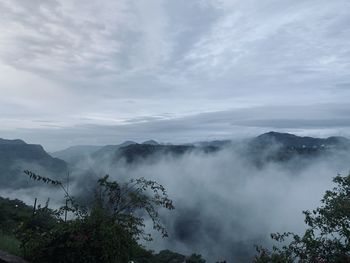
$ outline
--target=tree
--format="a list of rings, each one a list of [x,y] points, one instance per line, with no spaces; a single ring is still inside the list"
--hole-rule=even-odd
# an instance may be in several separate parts
[[[332,180],[337,185],[332,190],[326,191],[321,202],[321,206],[312,211],[304,211],[305,219],[307,226],[305,233],[301,236],[290,232],[281,234],[272,234],[271,237],[282,244],[282,247],[273,247],[272,251],[259,247],[257,248],[258,254],[253,262],[258,263],[273,262],[271,263],[294,262],[328,263],[345,262],[350,262],[350,175],[343,177],[339,175]]]
[[[104,210],[108,212],[110,216],[112,216],[115,222],[130,233],[134,237],[137,239],[141,238],[147,240],[153,240],[150,234],[144,232],[144,213],[153,221],[153,228],[161,233],[163,237],[167,237],[168,235],[164,226],[162,225],[159,217],[158,208],[162,207],[170,210],[174,209],[173,202],[169,199],[164,187],[156,182],[144,178],[136,179],[132,179],[123,185],[118,184],[116,181],[108,181],[108,175],[103,178],[98,180],[99,186],[102,187],[99,198],[100,203]]]
[[[204,263],[206,262],[202,257],[201,255],[197,254],[192,254],[191,256],[186,259],[186,263]]]
[[[25,257],[33,262],[51,262],[55,263],[82,262],[93,263],[97,262],[120,263],[128,262],[139,255],[147,255],[147,251],[138,244],[139,239],[151,240],[151,235],[145,232],[144,220],[146,215],[152,220],[154,229],[160,231],[163,237],[168,236],[165,227],[161,224],[158,212],[158,208],[174,209],[172,202],[168,197],[165,188],[156,182],[147,180],[143,178],[132,180],[124,184],[120,184],[115,181],[110,181],[108,176],[99,179],[97,183],[99,188],[94,204],[90,209],[83,208],[75,202],[61,182],[26,171],[25,173],[32,179],[61,187],[65,193],[66,205],[56,210],[49,209],[47,204],[44,208],[39,207],[33,215],[21,225],[17,235],[20,240]],[[74,218],[70,220],[64,220],[65,211],[73,212]]]

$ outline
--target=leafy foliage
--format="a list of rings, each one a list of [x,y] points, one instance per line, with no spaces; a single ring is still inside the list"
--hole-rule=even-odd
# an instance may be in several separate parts
[[[17,228],[18,225],[26,219],[30,217],[32,213],[32,208],[24,204],[22,201],[18,200],[12,200],[5,198],[1,198],[0,196],[0,232],[2,232],[6,234],[13,234],[13,230]]]
[[[280,248],[275,246],[272,251],[259,247],[257,248],[258,252],[254,262],[258,263],[273,262],[310,262],[314,263],[321,262],[333,263],[340,262],[350,262],[350,175],[343,177],[339,175],[332,180],[338,185],[331,190],[327,191],[321,201],[322,205],[312,211],[304,211],[305,219],[307,226],[305,233],[301,236],[290,232],[281,234],[272,234],[271,237],[282,244],[288,241],[290,242]]]
[[[154,181],[150,181],[143,178],[137,179],[133,179],[123,185],[119,185],[116,181],[112,182],[108,180],[109,176],[106,176],[98,181],[103,190],[100,197],[103,201],[105,210],[109,211],[114,218],[116,223],[124,228],[133,236],[137,238],[142,238],[146,240],[152,240],[151,235],[144,232],[144,219],[142,211],[146,213],[152,221],[154,229],[160,231],[164,238],[167,236],[167,232],[164,226],[161,224],[158,212],[158,207],[163,207],[170,210],[174,209],[173,203],[168,197],[165,188],[161,185]]]
[[[60,187],[65,191],[66,205],[56,210],[48,209],[48,203],[43,207],[39,207],[33,215],[22,224],[17,232],[17,236],[21,242],[24,256],[33,262],[68,262],[128,262],[132,259],[140,259],[136,262],[153,262],[154,256],[151,252],[148,252],[136,242],[140,239],[151,240],[151,235],[145,232],[144,216],[148,216],[153,223],[153,227],[166,237],[167,233],[159,218],[158,209],[162,207],[170,210],[174,209],[172,202],[168,197],[165,188],[156,182],[147,180],[143,178],[132,180],[124,184],[120,184],[114,181],[110,181],[108,175],[98,180],[99,192],[96,196],[95,204],[89,209],[79,206],[69,194],[68,189],[61,182],[37,175],[29,171],[24,171],[31,179]],[[63,215],[67,210],[73,213],[74,218],[67,221],[63,219]]]
[[[22,222],[29,218],[32,214],[33,209],[25,204],[21,201],[16,199],[17,200],[12,200],[5,198],[0,197],[0,249],[16,255],[20,255],[20,245],[19,241],[15,237],[15,231]]]
[[[20,256],[20,244],[18,240],[12,235],[3,233],[4,232],[0,232],[0,249],[4,251],[6,251],[14,255]]]
[[[137,245],[134,239],[123,229],[118,225],[113,222],[111,218],[105,215],[103,211],[97,204],[86,217],[73,220],[65,221],[43,209],[39,209],[34,217],[25,224],[18,232],[23,234],[19,236],[24,249],[24,255],[33,262],[73,262],[128,262],[132,254],[133,246]]]

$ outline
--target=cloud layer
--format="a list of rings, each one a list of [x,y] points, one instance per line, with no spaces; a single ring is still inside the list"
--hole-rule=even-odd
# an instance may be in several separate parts
[[[36,133],[45,131],[45,137],[53,139],[46,144],[52,149],[61,147],[54,140],[57,130],[63,133],[74,131],[77,138],[90,130],[81,128],[94,126],[99,134],[107,133],[106,126],[128,125],[131,130],[135,124],[152,126],[158,130],[168,130],[160,137],[168,140],[185,135],[169,131],[168,126],[158,128],[161,123],[176,125],[178,119],[186,119],[212,113],[242,111],[253,113],[260,107],[275,107],[279,120],[273,115],[263,120],[244,120],[231,118],[229,122],[225,119],[213,130],[207,129],[204,122],[202,132],[206,137],[221,133],[221,126],[235,125],[245,127],[308,129],[312,128],[325,129],[331,128],[338,132],[349,126],[348,121],[342,122],[341,116],[331,125],[321,122],[324,113],[340,104],[348,112],[349,85],[350,32],[348,28],[350,3],[346,0],[332,1],[256,1],[227,1],[223,0],[169,1],[154,0],[148,1],[92,1],[83,4],[79,1],[54,0],[25,2],[17,0],[5,0],[0,3],[1,18],[0,55],[0,102],[1,136],[12,134],[34,142]],[[288,107],[296,109],[299,105],[308,112],[308,104],[316,116],[306,121],[291,110],[284,115],[278,113]],[[104,143],[100,136],[95,136],[94,142]]]

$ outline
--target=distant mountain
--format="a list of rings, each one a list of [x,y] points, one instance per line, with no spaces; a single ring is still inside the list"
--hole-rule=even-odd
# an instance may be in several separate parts
[[[283,162],[298,158],[299,158],[299,163],[303,162],[307,163],[309,158],[315,158],[322,155],[326,156],[340,151],[349,150],[350,148],[350,140],[343,137],[332,137],[324,138],[304,137],[286,133],[280,133],[271,131],[258,136],[248,143],[247,152],[244,153],[247,157],[253,160],[255,164],[262,165],[271,161]]]
[[[178,156],[193,151],[208,153],[217,151],[224,147],[231,146],[231,140],[217,140],[205,142],[200,142],[192,144],[187,144],[177,145],[168,143],[166,144],[161,144],[154,140],[148,140],[141,143],[137,143],[133,141],[126,141],[117,145],[95,146],[73,146],[61,151],[52,153],[53,156],[61,159],[73,165],[78,163],[79,161],[83,161],[89,158],[96,161],[101,164],[107,162],[116,162],[123,159],[129,163],[134,162],[137,160],[141,160],[162,155],[171,155]]]
[[[229,140],[223,140],[203,141],[190,144],[175,145],[169,144],[161,144],[154,140],[149,140],[140,144],[133,141],[127,141],[118,145],[94,146],[74,146],[62,151],[53,153],[53,156],[58,157],[73,165],[78,162],[86,160],[86,158],[96,161],[100,166],[105,166],[112,162],[115,163],[121,160],[126,160],[127,164],[152,158],[156,160],[165,155],[180,156],[186,153],[192,152],[213,153],[225,148],[239,151],[240,155],[260,165],[270,161],[287,161],[301,155],[304,159],[316,157],[334,150],[342,150],[350,149],[350,140],[343,137],[315,138],[311,137],[303,137],[292,134],[275,132],[271,131],[240,143]],[[17,141],[19,144],[25,142]]]
[[[118,145],[117,144],[118,148],[123,147],[124,147],[134,144],[138,144],[136,142],[132,141],[126,141],[122,143]]]
[[[106,146],[101,149],[93,154],[92,153],[92,158],[96,160],[113,162],[114,163],[124,159],[127,163],[131,163],[148,159],[153,158],[154,161],[160,158],[157,158],[165,155],[180,156],[186,153],[197,151],[198,152],[208,153],[217,151],[221,148],[213,146],[205,146],[183,145],[161,144],[154,141],[147,141],[141,144],[135,143],[120,147],[121,146]]]
[[[75,164],[79,162],[79,161],[83,161],[87,158],[93,158],[97,156],[108,156],[116,151],[121,147],[130,146],[128,145],[136,144],[136,142],[132,141],[126,141],[118,145],[107,145],[103,146],[89,145],[82,145],[72,146],[66,149],[60,151],[52,152],[51,154],[52,156],[63,160],[70,164]]]
[[[11,186],[20,187],[29,183],[27,177],[26,179],[22,171],[26,169],[48,176],[55,178],[58,178],[67,172],[67,164],[62,160],[52,157],[45,151],[41,145],[28,144],[21,140],[10,140],[0,139],[0,188],[4,188],[11,185]]]
[[[324,139],[322,138],[304,137],[293,135],[295,134],[273,132],[273,131],[261,135],[255,138],[252,143],[258,146],[265,146],[271,144],[277,143],[284,147],[295,148],[317,148],[342,147],[346,147],[350,146],[350,140],[346,138],[342,137],[329,137]]]
[[[126,141],[118,145],[107,145],[103,147],[97,151],[92,154],[91,156],[96,159],[96,158],[103,159],[107,159],[112,155],[114,155],[117,150],[123,147],[127,147],[131,145],[137,144],[136,142],[132,141]]]
[[[103,146],[83,145],[79,145],[77,146],[73,146],[63,150],[54,152],[50,154],[54,157],[59,158],[69,163],[73,163],[78,161],[88,156],[101,149]]]
[[[149,140],[144,142],[141,144],[154,145],[159,145],[159,143],[157,141],[153,140]]]
[[[142,143],[144,144],[133,144],[125,147],[121,147],[114,155],[115,160],[125,159],[127,163],[131,163],[137,160],[145,159],[150,157],[154,157],[157,155],[169,155],[169,154],[178,156],[195,149],[195,146],[175,145],[168,145],[152,144],[148,144]]]
[[[8,144],[6,145],[10,144],[15,145],[22,144],[22,145],[26,143],[22,140],[17,139],[13,140],[8,140],[0,138],[0,144]]]
[[[206,147],[212,146],[214,147],[218,147],[222,148],[223,147],[227,147],[232,145],[232,141],[230,140],[214,140],[212,141],[203,141],[196,143],[194,143],[195,146]]]

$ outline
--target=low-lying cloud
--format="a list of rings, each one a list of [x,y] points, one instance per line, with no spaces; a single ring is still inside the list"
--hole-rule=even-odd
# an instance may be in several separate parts
[[[158,233],[154,233],[155,241],[145,243],[146,247],[156,250],[169,249],[185,254],[200,253],[210,262],[225,260],[229,262],[249,262],[255,251],[254,245],[261,244],[265,246],[271,245],[269,233],[289,231],[301,232],[304,228],[302,211],[318,206],[325,190],[333,188],[331,179],[339,173],[347,174],[349,170],[350,156],[348,152],[341,150],[311,157],[299,156],[283,162],[270,161],[257,165],[244,144],[239,144],[216,152],[206,153],[194,151],[178,156],[170,154],[158,155],[127,164],[123,159],[117,160],[113,154],[97,161],[93,158],[85,158],[72,169],[71,180],[71,193],[76,196],[93,198],[96,179],[107,174],[120,182],[133,178],[143,177],[157,181],[165,186],[170,197],[174,200],[175,211],[161,211],[161,217],[169,232],[169,237],[163,240]],[[59,190],[40,185],[15,189],[1,189],[0,195],[24,200],[31,205],[35,197],[39,197],[39,202],[44,203],[49,196],[53,207],[63,203],[63,193]],[[278,146],[269,149],[273,152]],[[153,231],[149,223],[149,230]]]
[[[197,152],[188,153],[179,157],[167,155],[137,163],[127,164],[121,161],[110,165],[99,166],[92,162],[90,168],[101,176],[108,173],[114,178],[118,180],[141,177],[158,181],[165,186],[176,207],[175,211],[162,213],[162,217],[169,231],[169,238],[161,239],[156,233],[154,242],[144,244],[148,247],[156,250],[165,249],[172,249],[187,254],[195,252],[203,255],[211,262],[225,259],[229,262],[248,262],[255,250],[254,244],[270,245],[269,233],[279,231],[302,231],[304,227],[302,211],[315,208],[319,204],[324,191],[332,187],[331,179],[339,173],[347,174],[349,170],[350,155],[346,152],[339,152],[312,158],[297,157],[287,162],[268,162],[261,166],[256,166],[243,154],[243,150],[229,148],[218,152],[209,154]],[[84,162],[83,167],[89,167]]]

